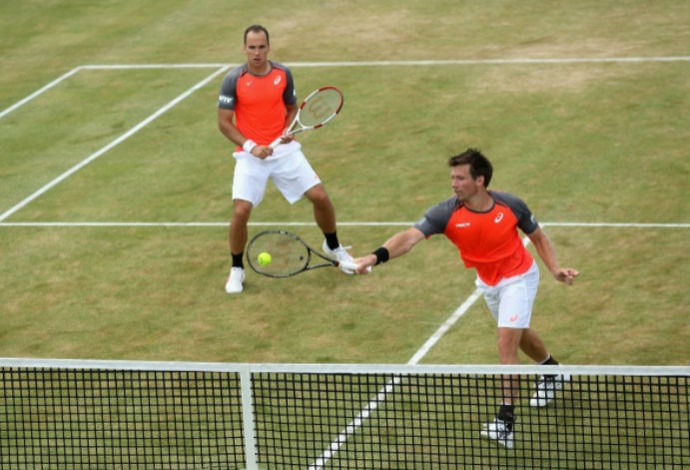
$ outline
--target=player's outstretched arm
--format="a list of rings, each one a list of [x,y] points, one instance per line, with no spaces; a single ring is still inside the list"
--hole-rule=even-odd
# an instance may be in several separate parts
[[[365,274],[371,271],[369,268],[377,264],[379,261],[384,262],[403,255],[412,250],[414,246],[425,238],[424,234],[417,228],[413,227],[398,233],[385,242],[381,248],[385,249],[388,254],[388,258],[379,260],[379,257],[374,253],[354,260],[358,265],[357,274]]]

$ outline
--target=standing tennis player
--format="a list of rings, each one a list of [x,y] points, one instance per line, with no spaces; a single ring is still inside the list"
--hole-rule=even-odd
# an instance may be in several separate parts
[[[262,25],[252,25],[245,30],[243,50],[247,57],[246,63],[231,70],[224,78],[221,85],[218,107],[218,123],[221,133],[237,146],[234,155],[236,160],[232,187],[233,213],[229,229],[229,240],[232,264],[225,288],[228,294],[242,293],[245,276],[243,256],[248,236],[247,225],[253,208],[259,205],[265,193],[267,182],[270,178],[289,203],[293,204],[304,196],[313,204],[314,216],[317,224],[324,234],[323,250],[328,256],[339,261],[352,261],[351,257],[338,241],[334,208],[320,179],[303,154],[299,143],[291,136],[284,137],[274,151],[269,145],[282,135],[298,111],[292,72],[282,64],[267,60],[270,50],[269,33]]]
[[[370,255],[357,259],[358,273],[365,274],[367,268],[403,255],[424,239],[436,234],[443,234],[457,246],[466,267],[476,269],[478,286],[498,326],[497,341],[500,364],[519,364],[518,349],[540,364],[558,364],[535,331],[530,328],[530,320],[539,282],[539,269],[534,259],[522,243],[518,228],[528,236],[546,267],[557,281],[570,285],[579,273],[573,269],[560,267],[550,240],[540,227],[526,204],[512,194],[488,190],[493,171],[491,162],[478,150],[470,149],[449,159],[450,173],[455,196],[430,208],[414,226],[393,236]],[[494,420],[484,425],[481,434],[509,448],[514,446],[514,411],[518,385],[516,377],[504,376],[502,403]],[[562,375],[544,375],[539,378],[530,406],[540,407],[548,405],[569,377]]]

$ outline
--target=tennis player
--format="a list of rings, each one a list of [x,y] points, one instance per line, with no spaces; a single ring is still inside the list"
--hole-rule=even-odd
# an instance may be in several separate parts
[[[477,274],[476,284],[482,292],[489,309],[497,322],[497,342],[500,364],[519,364],[519,348],[538,364],[558,364],[535,331],[529,327],[539,281],[539,270],[536,262],[522,243],[518,228],[528,236],[545,266],[557,281],[570,285],[579,274],[575,269],[559,267],[555,251],[549,238],[541,229],[527,205],[516,196],[506,193],[487,190],[494,171],[491,162],[479,150],[469,149],[448,160],[454,196],[430,208],[414,226],[393,236],[370,255],[357,259],[359,274],[366,274],[368,267],[380,264],[405,254],[421,241],[435,234],[443,234],[455,244],[466,267],[475,269]],[[514,412],[518,386],[516,377],[504,376],[502,403],[494,420],[484,425],[481,434],[509,448],[514,446]],[[540,407],[548,405],[569,377],[562,375],[542,375],[536,383],[536,390],[530,402],[531,406]]]
[[[291,71],[282,64],[268,60],[270,47],[268,30],[260,25],[252,25],[245,30],[243,50],[247,58],[246,63],[231,70],[222,81],[218,105],[218,125],[223,135],[236,145],[234,156],[236,160],[232,187],[233,213],[229,229],[229,240],[232,263],[225,289],[228,294],[242,293],[245,276],[243,256],[248,236],[247,225],[253,208],[259,206],[270,178],[289,203],[294,204],[304,196],[313,204],[315,221],[326,237],[322,248],[329,257],[339,261],[351,261],[352,257],[338,241],[334,207],[319,177],[313,169],[302,152],[300,144],[290,135],[283,138],[274,151],[269,145],[282,135],[293,119],[297,111],[296,95]],[[349,274],[353,272],[342,269]]]

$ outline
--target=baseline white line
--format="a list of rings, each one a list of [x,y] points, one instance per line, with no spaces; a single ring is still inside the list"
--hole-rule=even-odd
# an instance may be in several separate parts
[[[514,65],[545,64],[578,64],[601,63],[643,63],[666,62],[690,62],[690,56],[636,56],[638,57],[564,58],[526,58],[504,59],[460,59],[438,60],[368,61],[338,61],[316,62],[284,62],[291,67],[354,67],[399,66],[427,66],[450,65]],[[198,63],[164,64],[98,64],[82,65],[81,68],[98,70],[119,69],[154,69],[177,68],[205,68],[228,67],[232,65],[219,63]]]
[[[211,63],[196,63],[198,64],[188,63],[177,64],[171,63],[165,64],[98,64],[82,65],[81,68],[91,70],[121,70],[170,69],[193,68],[191,69],[200,68],[229,68],[233,66],[233,64],[223,64],[219,63],[215,64]]]
[[[446,60],[391,61],[333,62],[300,62],[286,63],[286,65],[293,67],[347,67],[370,66],[427,66],[431,65],[435,66],[444,65],[516,65],[539,64],[578,64],[601,63],[636,63],[659,62],[685,62],[690,61],[690,56],[671,56],[669,57],[628,57],[600,58],[575,58],[511,59]]]
[[[229,222],[91,222],[87,221],[79,222],[6,222],[0,221],[0,226],[11,227],[167,227],[228,227]],[[411,226],[413,222],[339,222],[338,226],[363,227],[402,226]],[[249,226],[256,226],[260,227],[271,226],[309,227],[316,226],[316,222],[249,222]]]
[[[40,95],[76,73],[80,70],[80,67],[77,67],[64,74],[28,96],[11,106],[0,112],[0,120],[6,115]]]
[[[221,68],[216,71],[165,105],[125,133],[89,156],[73,167],[60,175],[11,208],[0,215],[0,223],[4,220],[67,178],[92,162],[133,135],[203,86],[220,74],[226,71],[226,68]]]
[[[690,223],[598,223],[554,222],[540,223],[542,226],[565,227],[586,227],[595,228],[602,227],[625,228],[690,228]]]
[[[105,222],[91,222],[87,221],[77,222],[8,222],[0,221],[0,227],[115,227],[210,227],[227,227],[229,222]],[[569,222],[540,222],[541,227],[564,227],[613,228],[634,228],[685,229],[690,228],[690,223],[605,223]],[[338,222],[338,226],[359,227],[395,227],[400,226],[407,227],[412,226],[415,222],[399,222],[377,221],[367,222],[358,221],[346,222]],[[270,221],[268,222],[249,222],[249,226],[272,226],[311,227],[316,225],[315,222],[290,222]]]

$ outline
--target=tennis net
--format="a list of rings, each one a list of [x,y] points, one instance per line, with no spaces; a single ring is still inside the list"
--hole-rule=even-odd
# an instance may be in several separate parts
[[[690,468],[689,396],[690,367],[537,366],[311,365],[0,359],[0,466],[4,469],[302,469],[364,469],[555,468],[631,469]],[[512,449],[481,434],[487,423],[493,420],[501,400],[501,378],[505,373],[517,376],[520,389]],[[535,382],[541,374],[562,374],[569,378],[548,407],[530,407]]]

